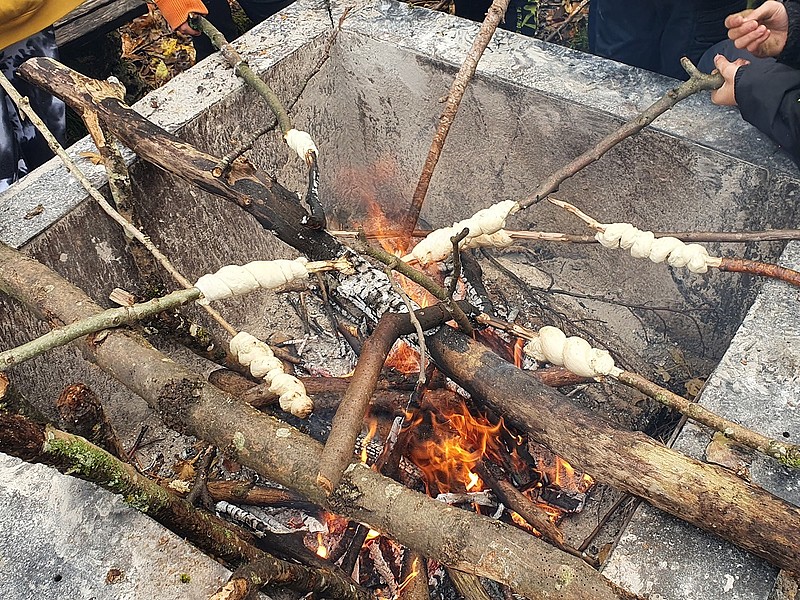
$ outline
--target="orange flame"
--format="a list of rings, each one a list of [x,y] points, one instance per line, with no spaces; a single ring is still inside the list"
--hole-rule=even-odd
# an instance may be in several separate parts
[[[317,532],[317,542],[318,546],[316,552],[316,554],[322,558],[326,559],[329,555],[328,550],[324,542],[324,539],[321,532]]]
[[[412,566],[412,570],[400,585],[397,590],[397,598],[401,595],[403,591],[415,578],[419,576],[420,572],[420,561],[419,557],[415,557]]]
[[[484,455],[498,454],[500,444],[498,435],[503,423],[493,424],[484,417],[473,417],[462,400],[458,406],[440,411],[443,421],[433,420],[433,438],[414,444],[410,451],[410,458],[423,472],[429,492],[434,485],[439,492],[473,490],[479,490],[479,477],[471,471]],[[423,418],[417,417],[408,428],[419,427]]]
[[[377,419],[371,418],[370,420],[368,433],[367,434],[361,443],[361,450],[360,459],[363,464],[366,464],[368,461],[368,457],[367,448],[369,443],[375,436],[377,429],[378,423]]]
[[[544,474],[546,479],[555,487],[576,492],[586,493],[595,483],[593,479],[587,474],[578,471],[567,461],[541,447],[536,453],[536,461],[539,468]]]
[[[399,372],[405,374],[418,372],[420,368],[419,354],[415,349],[410,346],[403,340],[398,340],[390,351],[385,364]]]
[[[513,363],[516,367],[521,368],[524,354],[523,355],[523,350],[525,342],[522,338],[517,338],[514,344],[513,349]]]

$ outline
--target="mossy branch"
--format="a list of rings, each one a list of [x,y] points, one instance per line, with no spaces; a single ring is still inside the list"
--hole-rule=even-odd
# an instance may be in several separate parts
[[[699,404],[688,400],[648,380],[640,375],[628,371],[624,371],[616,378],[621,382],[638,390],[664,405],[685,415],[695,421],[722,433],[731,440],[765,454],[777,460],[783,465],[791,468],[800,469],[800,446],[786,443],[770,438],[727,419],[710,411]]]
[[[269,566],[269,577],[262,580],[262,584],[285,585],[305,593],[314,591],[329,597],[351,600],[369,600],[370,594],[345,577],[331,569],[314,569],[275,558],[253,545],[254,538],[243,530],[226,522],[212,514],[199,510],[190,503],[138,473],[134,467],[119,460],[104,450],[81,438],[49,426],[36,424],[20,416],[0,412],[0,450],[28,461],[50,465],[65,473],[89,481],[123,497],[130,506],[142,512],[210,554],[219,558],[229,565],[260,564]]]

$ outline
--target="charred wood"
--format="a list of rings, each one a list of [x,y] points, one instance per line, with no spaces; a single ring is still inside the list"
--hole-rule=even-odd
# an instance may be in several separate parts
[[[78,383],[69,386],[63,390],[56,402],[63,426],[69,432],[85,439],[91,443],[106,450],[118,458],[127,461],[128,455],[115,433],[105,414],[102,405],[96,395],[89,387],[82,383]]]
[[[508,508],[519,514],[529,525],[541,533],[544,538],[553,542],[563,550],[564,538],[561,532],[550,519],[547,513],[536,505],[526,496],[520,492],[510,483],[504,479],[498,468],[487,461],[481,461],[475,467],[475,471],[481,478],[486,486],[492,489],[502,503]]]
[[[309,503],[305,498],[287,489],[254,485],[252,482],[230,481],[207,481],[208,490],[215,502],[226,501],[232,503],[259,506],[284,507],[288,506],[306,509],[318,508],[313,504]]]
[[[428,339],[428,347],[438,365],[477,399],[482,399],[533,438],[593,477],[622,491],[641,497],[656,507],[723,538],[782,568],[797,571],[800,567],[800,547],[796,543],[796,533],[800,527],[800,509],[754,485],[744,481],[726,469],[703,463],[671,449],[641,433],[624,430],[605,421],[599,416],[576,405],[567,397],[543,385],[532,376],[508,363],[486,348],[449,328],[441,328]]]

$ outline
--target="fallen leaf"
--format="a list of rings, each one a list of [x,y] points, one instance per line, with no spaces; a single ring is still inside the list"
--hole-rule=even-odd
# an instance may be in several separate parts
[[[685,384],[684,383],[687,395],[691,397],[692,399],[698,396],[702,390],[705,384],[705,380],[701,378],[694,378],[689,380]]]
[[[39,204],[23,216],[25,220],[29,220],[41,214],[44,210],[43,204]]]
[[[100,154],[93,152],[88,151],[80,152],[80,156],[89,160],[95,165],[103,164],[103,159]]]
[[[728,438],[722,432],[715,432],[711,441],[706,448],[706,460],[710,463],[716,464],[729,469],[746,481],[750,481],[749,466],[749,457],[745,449]]]

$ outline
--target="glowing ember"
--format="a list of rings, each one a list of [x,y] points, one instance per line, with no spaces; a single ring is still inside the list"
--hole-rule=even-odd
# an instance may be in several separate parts
[[[316,550],[316,554],[322,558],[328,558],[328,550],[325,545],[323,537],[321,532],[317,532],[317,544],[318,546]]]
[[[380,532],[376,531],[377,530],[370,529],[367,534],[366,538],[365,539],[365,543],[377,538],[381,536]]]
[[[369,430],[362,443],[361,444],[361,452],[360,459],[362,463],[366,464],[368,461],[368,457],[367,448],[369,443],[375,436],[377,429],[378,423],[377,419],[370,419]]]

